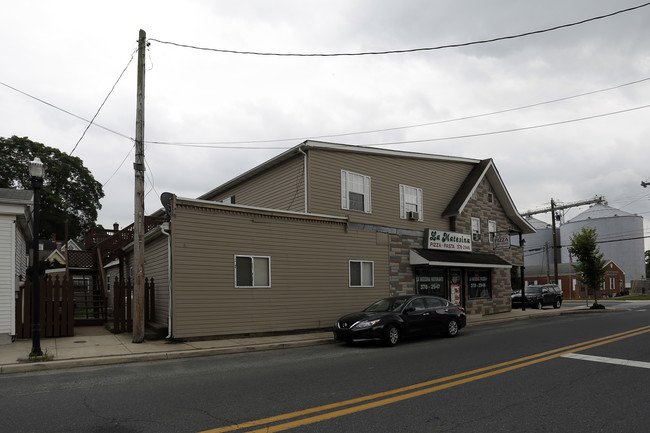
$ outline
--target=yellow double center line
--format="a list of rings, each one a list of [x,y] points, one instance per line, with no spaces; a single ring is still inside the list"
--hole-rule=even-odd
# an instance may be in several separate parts
[[[578,352],[650,332],[650,325],[640,328],[576,344],[529,356],[465,372],[396,389],[348,400],[257,420],[208,430],[201,433],[218,433],[234,431],[263,426],[265,427],[255,430],[250,430],[249,433],[278,432],[366,410],[383,406],[443,390],[553,359],[569,353]]]

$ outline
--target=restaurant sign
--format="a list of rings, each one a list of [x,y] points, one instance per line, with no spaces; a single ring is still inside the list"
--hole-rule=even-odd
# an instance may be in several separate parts
[[[451,232],[431,229],[427,229],[425,232],[425,248],[430,249],[453,251],[468,252],[472,252],[472,240],[470,235],[455,232]]]
[[[511,243],[510,240],[510,236],[508,235],[497,235],[495,236],[494,245],[495,249],[505,249],[510,248]]]

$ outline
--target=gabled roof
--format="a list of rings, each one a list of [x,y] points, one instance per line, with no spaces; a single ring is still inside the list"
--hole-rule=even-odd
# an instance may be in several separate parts
[[[535,230],[531,224],[523,218],[517,210],[494,164],[492,159],[486,159],[477,163],[470,172],[441,216],[448,217],[459,216],[464,210],[468,202],[483,179],[487,179],[495,193],[496,196],[509,219],[520,229],[523,234],[535,233]]]
[[[198,199],[209,199],[232,187],[258,175],[259,174],[296,156],[301,154],[310,149],[329,150],[341,152],[349,152],[398,157],[403,157],[434,160],[439,161],[450,161],[472,163],[477,163],[479,160],[467,158],[446,156],[413,152],[382,149],[353,145],[349,145],[308,140],[292,148],[269,160],[198,197]]]

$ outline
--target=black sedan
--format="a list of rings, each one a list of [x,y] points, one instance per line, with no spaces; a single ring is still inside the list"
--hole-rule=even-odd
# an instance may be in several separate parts
[[[360,312],[346,315],[339,319],[336,323],[333,330],[335,339],[351,343],[357,341],[380,340],[389,346],[394,346],[403,337],[426,334],[442,333],[453,338],[466,324],[466,314],[463,308],[443,298],[432,296],[413,295],[392,297],[379,300]]]

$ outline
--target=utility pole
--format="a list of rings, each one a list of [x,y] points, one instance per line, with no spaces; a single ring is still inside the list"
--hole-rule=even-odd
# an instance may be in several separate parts
[[[144,339],[145,320],[144,315],[144,198],[144,108],[145,86],[145,65],[146,33],[142,28],[139,32],[138,47],[137,92],[136,110],[135,159],[134,167],[135,179],[134,214],[134,266],[135,270],[134,277],[133,335],[133,343],[142,343]]]
[[[556,211],[568,209],[574,207],[596,203],[602,203],[606,201],[604,196],[600,195],[596,195],[591,199],[583,200],[569,203],[558,206],[552,198],[551,201],[551,207],[540,209],[533,211],[529,211],[520,215],[525,216],[530,216],[537,214],[551,212],[552,222],[553,249],[554,261],[554,273],[555,283],[558,284],[558,256],[559,252],[557,251],[562,247],[557,243],[556,222]]]
[[[557,240],[556,219],[556,214],[555,201],[551,197],[551,206],[552,226],[553,246],[554,268],[554,283],[558,285],[558,244]]]

